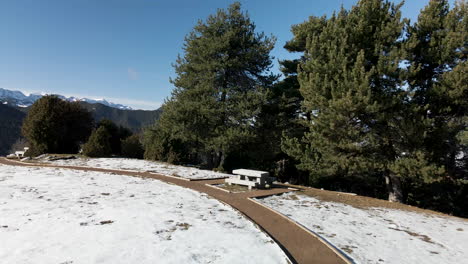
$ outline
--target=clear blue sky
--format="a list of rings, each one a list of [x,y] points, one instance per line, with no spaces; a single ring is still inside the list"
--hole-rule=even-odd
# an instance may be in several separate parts
[[[0,0],[0,87],[28,92],[42,92],[93,98],[102,98],[141,109],[156,109],[173,90],[168,78],[174,75],[172,64],[181,51],[184,37],[193,27],[199,19],[204,19],[210,14],[215,13],[217,8],[225,8],[234,1],[222,0],[171,0],[167,1],[155,0]],[[350,7],[357,0],[332,0],[322,1],[300,0],[258,0],[252,1],[242,0],[243,9],[248,11],[258,30],[276,36],[278,40],[272,55],[276,60],[294,57],[282,48],[285,42],[291,38],[290,26],[304,21],[311,15],[319,16],[329,14],[341,6]],[[414,20],[422,7],[427,4],[428,0],[408,0],[403,9],[404,15]],[[277,73],[277,63],[273,69]]]

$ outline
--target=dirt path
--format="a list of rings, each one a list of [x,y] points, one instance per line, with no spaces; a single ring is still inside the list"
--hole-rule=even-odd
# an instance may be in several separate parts
[[[346,257],[342,255],[335,249],[305,229],[282,215],[251,200],[250,198],[278,194],[291,191],[285,188],[273,188],[269,190],[260,190],[243,193],[229,193],[206,185],[208,184],[219,183],[223,180],[189,181],[147,172],[135,172],[86,167],[68,166],[60,166],[56,165],[27,163],[9,160],[0,157],[0,163],[5,165],[34,167],[35,166],[70,169],[84,171],[91,171],[111,173],[147,178],[151,178],[174,184],[201,192],[232,206],[248,217],[259,226],[275,240],[283,249],[287,253],[291,260],[297,263],[351,263]]]

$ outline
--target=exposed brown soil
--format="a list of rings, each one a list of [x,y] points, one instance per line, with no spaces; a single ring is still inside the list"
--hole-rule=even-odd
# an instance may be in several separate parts
[[[255,191],[256,189],[254,188],[251,190],[248,189],[248,187],[234,184],[231,185],[227,184],[221,184],[219,185],[215,185],[215,186],[226,190],[234,193],[241,192]]]
[[[301,187],[302,189],[297,193],[313,197],[322,201],[334,202],[343,203],[357,208],[366,209],[373,207],[378,207],[382,208],[395,209],[409,211],[419,213],[431,214],[444,217],[455,217],[443,213],[425,209],[420,208],[408,205],[399,203],[394,203],[384,200],[363,196],[350,194],[307,187],[297,186],[294,185],[293,187]],[[468,222],[468,219],[456,217],[457,219],[461,219]]]

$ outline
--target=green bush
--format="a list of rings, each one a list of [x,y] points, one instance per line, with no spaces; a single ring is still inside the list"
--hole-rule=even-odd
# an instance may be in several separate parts
[[[122,126],[118,126],[113,122],[109,120],[105,119],[103,120],[102,120],[98,123],[97,127],[105,127],[106,129],[109,133],[110,137],[110,145],[112,150],[112,154],[117,155],[121,155],[121,141],[127,138],[132,135],[132,133],[129,129]]]
[[[135,134],[121,141],[121,148],[122,156],[130,158],[136,158],[140,159],[143,158],[144,151],[143,146],[141,143],[138,135]]]
[[[109,133],[105,127],[101,126],[96,130],[92,133],[87,143],[83,147],[83,154],[89,157],[106,157],[112,155],[112,150],[110,142],[111,137]]]
[[[152,127],[145,130],[144,139],[144,158],[150,160],[156,160],[176,164],[180,164],[186,162],[190,162],[189,155],[189,146],[188,148],[189,143],[185,142],[180,139],[171,138],[171,133],[163,130],[160,126],[156,124]]]
[[[28,152],[32,155],[37,155],[45,153],[77,153],[81,143],[85,142],[91,133],[94,121],[90,112],[83,108],[78,103],[65,101],[55,96],[52,95],[43,97],[34,103],[29,111],[27,116],[23,122],[22,133],[30,144],[31,150]]]

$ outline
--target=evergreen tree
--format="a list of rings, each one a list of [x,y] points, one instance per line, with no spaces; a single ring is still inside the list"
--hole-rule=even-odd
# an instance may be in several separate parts
[[[283,134],[287,137],[299,137],[303,135],[304,129],[297,121],[299,116],[302,115],[301,107],[301,103],[303,99],[299,91],[299,83],[297,79],[297,68],[302,58],[293,60],[284,60],[280,61],[280,69],[283,74],[284,79],[276,83],[268,90],[266,103],[263,105],[257,121],[257,137],[256,141],[248,151],[251,155],[251,160],[255,165],[256,168],[272,171],[279,180],[293,182],[308,182],[298,175],[302,175],[294,167],[294,161],[281,150],[281,145]],[[312,18],[310,22],[293,26],[292,31],[294,38],[283,47],[290,52],[304,52],[306,48],[307,29],[315,22],[320,22]]]
[[[28,113],[23,123],[22,132],[25,137],[31,144],[31,154],[36,155],[44,153],[76,153],[79,149],[80,143],[85,141],[91,132],[93,124],[93,119],[90,113],[84,109],[77,103],[68,102],[61,99],[56,96],[44,96],[34,103]]]
[[[327,19],[311,18],[312,24],[307,30],[305,60],[299,64],[299,75],[300,91],[304,99],[302,105],[305,112],[301,119],[307,130],[302,138],[286,138],[283,145],[286,152],[300,161],[299,167],[310,172],[312,179],[330,176],[346,176],[358,178],[363,177],[369,181],[377,181],[372,177],[383,177],[387,182],[390,201],[402,201],[400,178],[392,172],[391,165],[401,154],[394,136],[398,129],[397,120],[393,120],[401,110],[402,89],[400,83],[399,63],[401,62],[400,41],[404,24],[400,16],[399,6],[386,1],[378,0],[362,0],[348,11],[344,9]]]
[[[133,134],[130,130],[122,126],[118,126],[110,120],[104,119],[99,122],[97,127],[105,127],[108,132],[110,135],[110,145],[112,150],[112,154],[116,155],[120,155],[121,153],[121,141],[129,137]]]
[[[83,154],[90,157],[109,157],[112,153],[112,149],[110,141],[111,139],[111,135],[103,125],[94,130],[89,139],[87,143],[83,145]]]
[[[416,158],[410,159],[402,159],[394,165],[394,170],[405,176],[410,189],[408,193],[407,201],[413,204],[460,215],[468,215],[465,204],[468,193],[468,182],[466,176],[468,172],[468,146],[464,138],[466,134],[468,121],[468,81],[466,55],[466,46],[468,42],[468,30],[467,7],[466,1],[458,1],[451,10],[447,0],[431,0],[427,6],[421,12],[416,23],[408,26],[407,39],[405,45],[409,67],[405,76],[408,86],[408,106],[412,125],[418,129],[407,131],[407,138],[413,138],[412,151],[407,156]]]
[[[184,56],[178,58],[175,67],[177,76],[172,82],[175,87],[169,100],[164,104],[162,116],[155,126],[146,133],[146,158],[157,158],[170,153],[173,160],[189,160],[193,162],[204,163],[211,168],[227,169],[225,164],[231,154],[243,152],[243,148],[253,141],[255,137],[256,121],[262,105],[266,99],[265,88],[271,85],[276,77],[266,73],[271,66],[271,58],[269,54],[274,45],[274,39],[255,32],[255,27],[248,15],[242,12],[240,4],[236,2],[226,10],[220,10],[214,15],[209,16],[206,21],[200,21],[191,33],[186,37],[184,47]]]
[[[300,87],[297,75],[300,62],[305,60],[304,53],[306,50],[306,43],[309,32],[314,31],[321,30],[326,22],[326,18],[309,17],[309,20],[301,24],[293,25],[291,31],[294,38],[287,42],[284,47],[288,52],[302,53],[299,59],[279,61],[280,65],[280,69],[284,76],[284,79],[277,83],[273,88],[270,94],[270,98],[262,113],[266,122],[264,131],[266,135],[273,135],[274,139],[268,138],[263,141],[269,142],[273,149],[267,153],[275,153],[277,157],[275,173],[280,180],[296,183],[309,183],[307,175],[294,169],[296,161],[284,153],[289,151],[288,142],[291,138],[299,138],[304,135],[305,129],[303,124],[304,118],[310,120],[307,113],[302,110],[301,106],[303,99],[299,89]]]
[[[142,145],[140,141],[140,137],[135,134],[131,136],[126,138],[127,139],[122,140],[121,144],[122,156],[130,158],[135,158],[139,159],[143,158],[144,150]]]
[[[414,26],[400,19],[399,5],[380,0],[362,0],[349,11],[343,9],[329,18],[312,17],[306,22],[293,28],[295,35],[289,46],[300,52],[305,45],[305,55],[299,62],[299,77],[300,91],[304,99],[302,103],[304,113],[298,122],[302,122],[307,131],[303,136],[284,137],[283,150],[300,161],[299,168],[310,172],[312,179],[321,179],[327,176],[344,176],[360,178],[376,184],[384,178],[391,201],[402,201],[405,195],[414,195],[415,183],[419,181],[430,183],[448,178],[459,179],[466,171],[466,145],[463,140],[466,129],[467,96],[466,53],[467,33],[466,3],[461,1],[450,11],[447,1],[433,0],[422,12]],[[402,36],[404,23],[407,25],[407,36]],[[402,185],[409,187],[404,194]],[[402,64],[410,65],[407,70]]]
[[[408,28],[408,40],[406,44],[409,66],[407,73],[407,79],[410,92],[411,104],[425,133],[420,135],[422,141],[418,148],[426,155],[428,162],[436,164],[444,170],[443,174],[452,179],[460,178],[466,171],[466,167],[460,166],[457,157],[466,158],[466,155],[459,155],[465,151],[467,146],[460,138],[467,129],[468,97],[467,53],[466,48],[468,41],[468,29],[467,6],[466,1],[458,1],[451,11],[447,0],[431,0],[419,16],[417,21]],[[430,175],[423,175],[424,181],[433,181],[438,179]]]
[[[188,151],[187,144],[185,144],[179,139],[174,138],[170,130],[175,127],[171,125],[171,118],[165,118],[163,119],[159,119],[156,124],[149,128],[145,129],[144,139],[143,143],[145,151],[144,156],[145,159],[154,160],[158,160],[175,164],[187,160],[184,156],[187,156]]]

